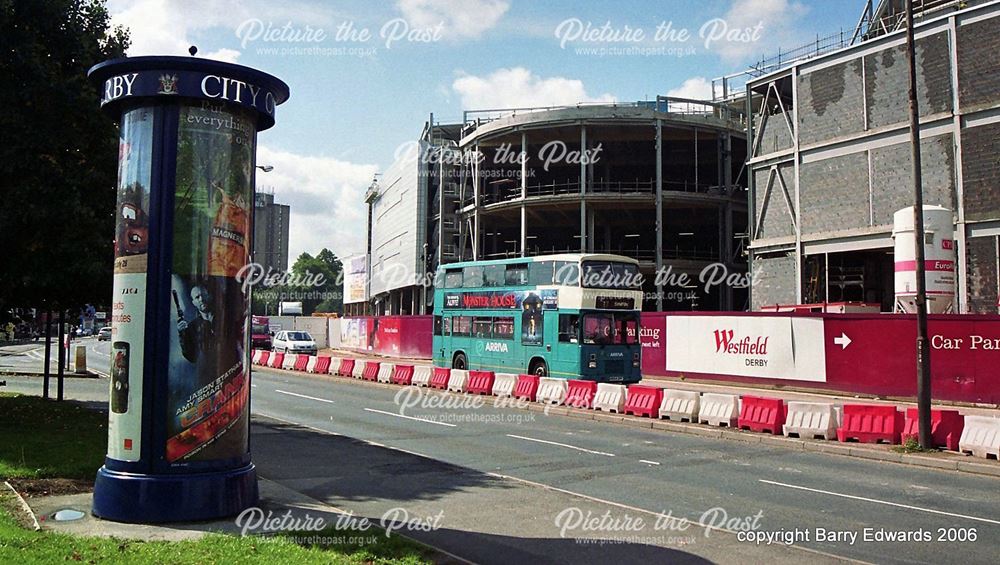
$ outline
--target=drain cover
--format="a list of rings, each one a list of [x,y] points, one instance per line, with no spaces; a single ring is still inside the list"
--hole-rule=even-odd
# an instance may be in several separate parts
[[[56,521],[71,521],[83,518],[86,514],[78,510],[72,509],[63,509],[53,513],[52,519]]]

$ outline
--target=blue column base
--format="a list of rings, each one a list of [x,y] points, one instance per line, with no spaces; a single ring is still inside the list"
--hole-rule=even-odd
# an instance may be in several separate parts
[[[92,511],[95,516],[112,521],[149,524],[157,523],[205,521],[233,516],[258,503],[259,497],[255,466],[251,463],[244,467],[220,472],[166,475],[153,475],[128,473],[109,470],[102,466],[96,477]]]

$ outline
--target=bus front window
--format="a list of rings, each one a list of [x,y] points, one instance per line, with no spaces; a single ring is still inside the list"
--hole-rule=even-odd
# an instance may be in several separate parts
[[[605,344],[612,343],[614,332],[614,318],[613,314],[607,313],[593,313],[584,315],[583,332],[583,342],[586,344]]]

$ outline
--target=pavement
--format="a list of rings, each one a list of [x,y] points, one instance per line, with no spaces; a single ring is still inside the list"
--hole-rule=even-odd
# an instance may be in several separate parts
[[[0,374],[43,375],[45,352],[45,340],[41,339],[37,341],[21,344],[0,346]],[[65,370],[65,377],[82,377],[76,373],[76,346],[84,346],[87,351],[87,377],[108,377],[110,369],[110,341],[98,341],[95,335],[72,340]],[[58,368],[58,356],[57,339],[52,337],[52,345],[50,349],[50,374],[54,376]]]
[[[424,519],[441,515],[437,529],[409,532],[409,536],[469,561],[502,564],[515,560],[567,562],[584,560],[712,562],[823,562],[936,563],[957,559],[970,563],[992,563],[1000,552],[1000,485],[997,478],[860,458],[851,458],[775,443],[748,443],[719,435],[697,435],[669,429],[642,427],[494,405],[492,397],[480,408],[461,405],[464,396],[420,389],[418,403],[400,414],[401,395],[417,389],[254,367],[251,447],[262,480],[299,494],[323,508],[347,511],[377,520],[390,511]],[[67,382],[67,397],[108,397],[106,380],[74,379]],[[11,377],[9,389],[38,393],[38,379]],[[885,536],[910,536],[910,541],[885,541]],[[812,442],[839,448],[836,442]],[[745,437],[768,437],[732,431]]]

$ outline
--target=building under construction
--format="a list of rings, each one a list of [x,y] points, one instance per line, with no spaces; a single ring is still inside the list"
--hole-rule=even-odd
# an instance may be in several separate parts
[[[875,6],[869,3],[848,46],[827,53],[794,61],[746,82],[747,112],[751,115],[749,168],[750,206],[750,265],[753,276],[752,303],[754,309],[777,304],[861,301],[880,305],[883,312],[893,309],[893,213],[913,204],[908,104],[909,79],[902,0],[886,0]],[[954,210],[957,285],[955,311],[996,313],[998,293],[998,237],[1000,233],[1000,38],[1000,2],[948,1],[915,1],[915,41],[924,203]]]

